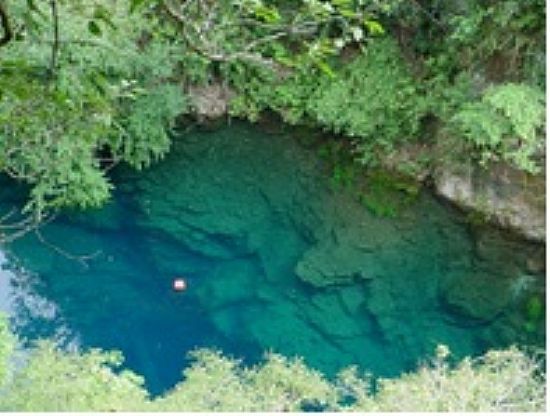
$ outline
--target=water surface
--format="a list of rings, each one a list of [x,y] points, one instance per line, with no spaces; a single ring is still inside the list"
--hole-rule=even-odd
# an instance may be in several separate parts
[[[351,363],[380,376],[394,376],[410,369],[431,354],[438,343],[448,344],[457,358],[514,343],[543,345],[544,321],[532,306],[544,297],[544,260],[544,248],[521,242],[493,228],[472,228],[463,215],[424,192],[395,218],[373,216],[350,192],[332,185],[325,166],[315,151],[299,145],[291,133],[269,133],[265,127],[234,123],[217,131],[196,130],[179,135],[168,158],[146,171],[134,173],[122,168],[114,173],[117,189],[114,198],[100,211],[67,214],[42,230],[46,245],[31,234],[0,252],[0,306],[9,312],[18,334],[29,339],[52,335],[67,345],[118,349],[124,352],[127,366],[144,375],[151,391],[158,394],[178,381],[187,362],[186,352],[198,347],[213,347],[252,364],[267,350],[303,357],[308,364],[330,376]],[[3,210],[13,205],[14,191],[6,184],[0,191]],[[172,279],[181,275],[188,280],[188,291],[179,294],[171,290]],[[73,255],[91,255],[90,259],[79,262],[60,253],[60,249]]]

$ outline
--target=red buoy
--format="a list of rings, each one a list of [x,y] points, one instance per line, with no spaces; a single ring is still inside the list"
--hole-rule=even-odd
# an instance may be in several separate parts
[[[173,281],[173,289],[176,291],[180,292],[186,290],[187,286],[185,279],[181,278],[175,278]]]

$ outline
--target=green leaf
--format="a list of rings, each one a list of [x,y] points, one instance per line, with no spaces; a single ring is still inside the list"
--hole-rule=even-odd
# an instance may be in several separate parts
[[[336,76],[335,72],[332,69],[327,63],[322,61],[320,61],[316,62],[316,64],[321,71],[325,74],[332,78],[335,78]]]
[[[367,18],[364,22],[365,27],[366,27],[370,34],[375,36],[377,35],[381,35],[385,33],[384,29],[380,23],[376,21],[368,19]]]
[[[90,20],[88,23],[88,29],[90,33],[96,36],[101,36],[102,31],[98,23],[94,20]]]
[[[268,23],[277,23],[281,18],[279,11],[275,8],[262,5],[258,5],[260,6],[255,7],[254,12],[255,16],[259,19],[264,21]]]
[[[37,14],[43,18],[47,17],[46,16],[40,9],[36,4],[34,0],[27,0],[27,6],[28,10],[32,12]]]
[[[342,16],[349,19],[353,19],[357,17],[357,12],[354,11],[350,9],[341,9],[340,12]]]
[[[130,13],[133,13],[145,3],[145,0],[131,0],[130,7],[129,9]]]
[[[102,5],[98,5],[95,10],[93,16],[94,19],[103,21],[105,23],[110,27],[113,29],[116,29],[116,27],[111,19],[109,11],[103,6]]]

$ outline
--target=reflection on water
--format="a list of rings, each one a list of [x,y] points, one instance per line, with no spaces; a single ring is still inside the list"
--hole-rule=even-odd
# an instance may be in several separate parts
[[[69,348],[78,348],[78,335],[71,332],[65,324],[56,304],[36,293],[32,288],[34,279],[23,269],[17,269],[13,268],[14,262],[9,261],[4,252],[0,251],[0,310],[8,314],[11,319],[11,325],[17,333],[21,333],[30,340],[48,337]]]

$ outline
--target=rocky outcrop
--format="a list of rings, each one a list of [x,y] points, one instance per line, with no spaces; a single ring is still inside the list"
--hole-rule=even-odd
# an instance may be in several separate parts
[[[220,118],[228,114],[229,103],[234,95],[234,92],[227,86],[220,83],[211,83],[213,84],[201,85],[192,85],[187,90],[195,115],[201,120],[209,119],[210,120]]]
[[[516,231],[529,240],[540,242],[545,242],[545,174],[530,175],[503,163],[495,163],[487,168],[466,164],[459,166],[443,166],[438,168],[434,175],[435,191],[441,196],[455,203],[465,209],[473,209],[488,217],[491,221],[502,227]]]

